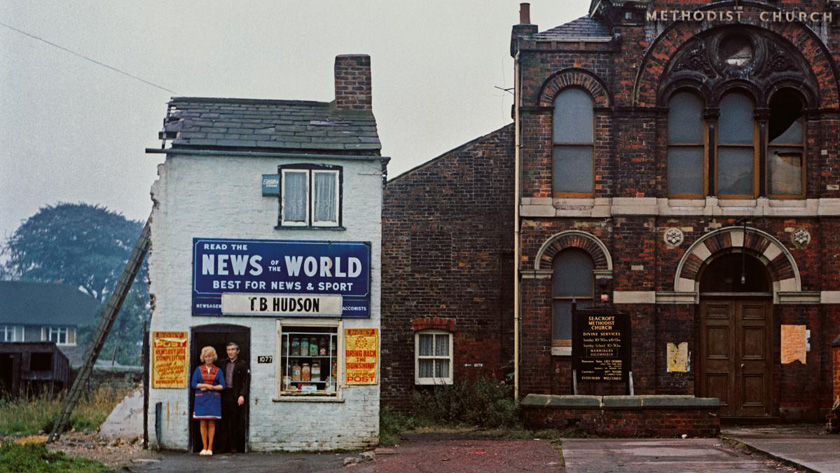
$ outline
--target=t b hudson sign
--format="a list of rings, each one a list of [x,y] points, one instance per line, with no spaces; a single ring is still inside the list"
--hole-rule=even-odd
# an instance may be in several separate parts
[[[214,239],[195,238],[193,242],[193,278],[192,315],[227,316],[322,316],[358,318],[370,317],[370,244],[361,242],[333,242]]]

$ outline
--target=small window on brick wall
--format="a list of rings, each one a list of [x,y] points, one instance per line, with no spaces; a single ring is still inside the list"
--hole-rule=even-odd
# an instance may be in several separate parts
[[[453,359],[452,350],[453,338],[450,332],[435,330],[427,330],[415,333],[415,376],[416,384],[423,385],[453,384]]]
[[[571,355],[572,335],[572,305],[575,300],[578,308],[584,308],[592,305],[594,281],[592,258],[585,251],[577,249],[568,249],[559,253],[553,261],[552,292],[552,303],[553,321],[552,325],[553,335],[552,353],[558,355]]]
[[[341,186],[342,168],[333,166],[294,165],[280,167],[281,181],[280,214],[279,227],[341,227]]]

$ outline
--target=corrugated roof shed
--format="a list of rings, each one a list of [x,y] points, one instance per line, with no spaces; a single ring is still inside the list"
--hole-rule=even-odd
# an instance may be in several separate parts
[[[0,281],[0,324],[35,325],[62,325],[81,326],[93,324],[100,304],[97,300],[68,285],[61,284],[20,281]]]
[[[297,151],[322,151],[372,154],[378,155],[381,149],[375,119],[371,111],[359,110],[336,110],[333,103],[289,100],[268,100],[221,98],[176,97],[171,100],[164,127],[165,136],[172,141],[172,148],[230,149],[267,151],[274,150]]]
[[[532,36],[532,39],[546,41],[574,41],[578,40],[583,41],[595,39],[606,40],[612,40],[612,35],[608,26],[586,15],[570,22],[536,34]]]

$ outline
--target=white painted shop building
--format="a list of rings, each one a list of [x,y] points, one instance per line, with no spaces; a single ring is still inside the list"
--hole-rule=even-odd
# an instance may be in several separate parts
[[[336,98],[334,102],[208,98],[172,98],[161,133],[164,149],[147,151],[167,155],[151,191],[153,203],[149,268],[153,314],[150,328],[151,364],[148,417],[149,443],[158,448],[199,451],[202,445],[192,414],[193,391],[188,385],[202,346],[214,346],[222,361],[228,341],[238,343],[251,371],[248,405],[247,449],[255,451],[358,449],[377,444],[379,432],[380,374],[379,363],[381,210],[386,166],[371,109],[370,57],[366,56],[338,56],[335,63]]]

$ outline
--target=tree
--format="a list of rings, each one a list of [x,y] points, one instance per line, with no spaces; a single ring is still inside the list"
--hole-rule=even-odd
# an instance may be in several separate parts
[[[4,278],[45,282],[59,282],[76,287],[103,303],[107,301],[122,272],[142,229],[142,222],[129,220],[117,213],[97,205],[60,203],[54,206],[43,207],[19,227],[7,241],[3,252],[8,258],[0,271]],[[128,295],[102,356],[112,356],[115,346],[119,363],[138,364],[144,324],[149,316],[147,277],[148,269],[145,261]],[[90,330],[82,330],[80,338],[86,341],[90,336]]]

